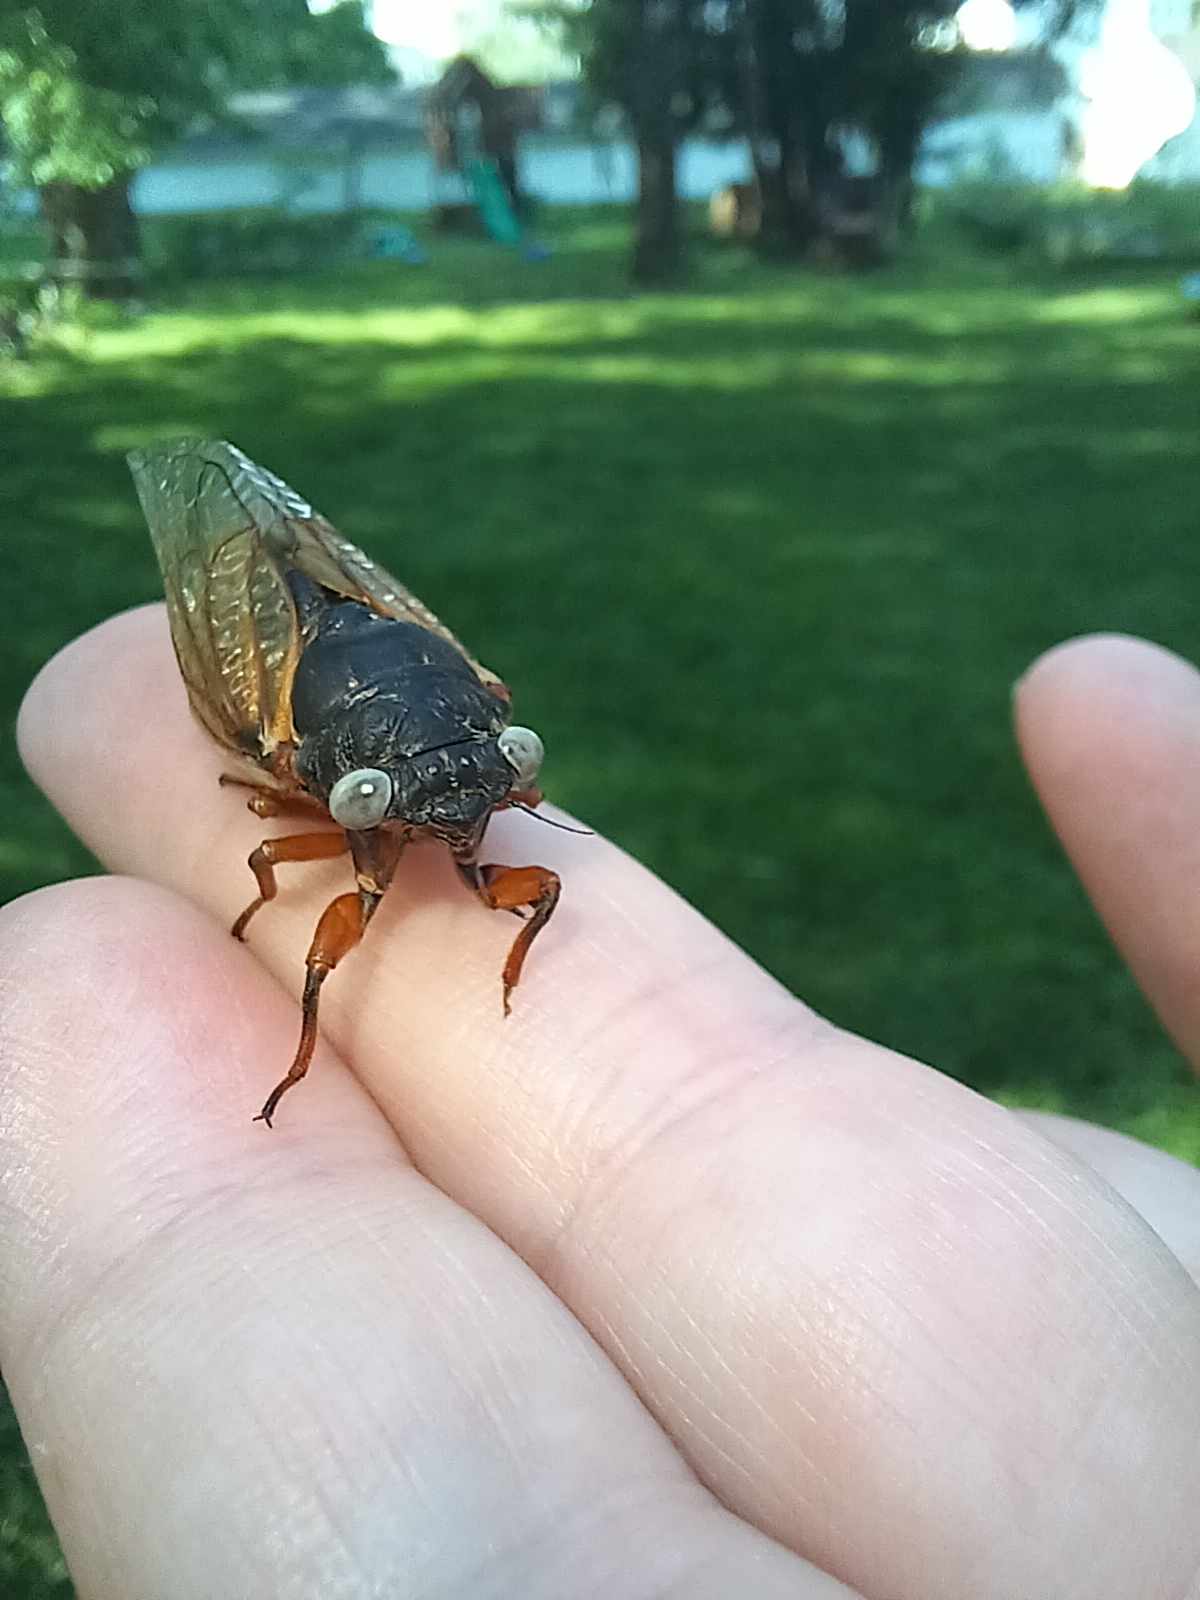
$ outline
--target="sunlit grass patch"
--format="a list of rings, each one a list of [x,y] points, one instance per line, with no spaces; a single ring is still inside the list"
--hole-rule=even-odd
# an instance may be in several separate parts
[[[153,559],[122,456],[128,448],[180,432],[227,436],[284,476],[430,601],[516,687],[520,717],[546,734],[550,793],[649,863],[820,1012],[1004,1098],[1101,1120],[1200,1161],[1199,1097],[1100,930],[1028,791],[1010,734],[1010,686],[1038,652],[1073,632],[1110,628],[1146,634],[1193,655],[1200,640],[1199,440],[1197,330],[1181,316],[1171,275],[1066,280],[927,252],[871,278],[824,277],[756,263],[741,249],[700,246],[688,290],[634,298],[627,289],[621,217],[549,218],[556,255],[536,266],[481,242],[435,243],[427,268],[371,263],[290,283],[203,284],[127,323],[105,319],[0,372],[4,465],[0,480],[10,614],[0,664],[10,712],[37,666],[87,625],[158,592]],[[5,897],[92,866],[20,774],[10,740],[0,760],[0,879]],[[0,1591],[28,1599],[64,1592],[25,1523],[29,1481],[19,1474],[8,1569],[0,1537]]]

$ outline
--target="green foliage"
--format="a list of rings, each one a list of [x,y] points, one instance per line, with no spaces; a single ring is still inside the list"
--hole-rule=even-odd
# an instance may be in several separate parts
[[[57,181],[97,187],[148,159],[150,147],[149,126],[155,103],[148,95],[127,95],[82,80],[76,55],[70,48],[51,39],[38,12],[28,10],[12,18],[0,32],[0,116],[9,145],[11,179],[37,186]]]
[[[199,115],[220,116],[228,92],[237,86],[292,81],[325,84],[359,80],[384,81],[391,75],[382,45],[365,30],[361,4],[351,0],[318,17],[309,14],[305,0],[43,0],[32,6],[21,0],[0,0],[0,111],[15,177],[38,185],[59,182],[97,188],[145,163],[159,145],[177,136]]]
[[[44,282],[40,269],[49,248],[44,229],[36,220],[10,215],[0,209],[0,358],[25,357],[34,352],[47,328],[64,316],[76,314],[75,296]]]
[[[307,16],[284,33],[280,58],[268,75],[282,83],[329,87],[350,83],[387,84],[395,78],[385,48],[367,27],[362,0],[341,0],[328,11]]]
[[[956,183],[931,202],[934,208],[951,219],[969,242],[983,251],[1004,255],[1026,251],[1036,244],[1046,219],[1048,208],[1048,196],[1027,183],[1004,179],[971,178]]]
[[[160,283],[179,283],[198,279],[299,274],[318,270],[357,252],[365,214],[298,214],[279,206],[155,218],[145,229],[144,261],[149,275]]]
[[[981,179],[959,182],[934,200],[935,209],[951,219],[964,235],[982,249],[999,254],[1024,254],[1063,265],[1141,260],[1157,260],[1182,264],[1200,260],[1200,186],[1165,184],[1142,180],[1123,191],[1097,191],[1076,183],[1041,187],[1016,182]]]
[[[961,0],[711,0],[524,0],[519,10],[552,29],[579,60],[595,98],[621,104],[637,121],[639,96],[645,87],[647,16],[656,15],[665,40],[667,68],[659,71],[659,92],[670,97],[682,127],[708,111],[722,110],[730,125],[743,129],[798,167],[797,193],[822,171],[831,132],[852,128],[874,140],[884,171],[907,173],[921,134],[936,106],[956,89],[967,54],[956,46],[954,18]],[[1051,34],[1100,0],[1049,0],[1040,6],[1043,30]],[[1053,64],[1046,58],[1043,77],[1053,76]]]
[[[519,13],[554,31],[566,52],[579,60],[585,82],[595,102],[621,105],[636,123],[642,113],[647,94],[647,69],[652,70],[681,133],[719,99],[729,106],[736,105],[737,91],[732,50],[732,6],[707,0],[530,0],[518,7]],[[655,60],[647,61],[648,44],[652,47]]]
[[[23,271],[28,264],[40,263],[44,259],[48,243],[47,232],[41,219],[17,214],[0,206],[0,279]]]
[[[81,310],[78,286],[59,286],[28,275],[7,275],[0,263],[0,357],[23,359],[35,353],[58,325],[79,320]]]
[[[73,1592],[64,1563],[41,1504],[39,1493],[7,1396],[0,1392],[0,1593],[8,1600],[69,1600]]]
[[[796,117],[849,121],[873,131],[894,116],[897,99],[927,108],[953,76],[958,59],[946,48],[941,26],[953,15],[960,0],[897,0],[885,6],[853,0],[831,5],[811,0],[672,0],[664,10],[675,55],[683,115],[720,105],[744,127],[753,124],[752,98],[785,99]],[[564,44],[580,58],[587,81],[597,96],[629,107],[635,100],[642,65],[639,56],[647,12],[656,8],[645,0],[530,0],[521,10],[558,30]]]
[[[828,6],[820,0],[739,0],[734,8],[740,30],[751,38],[768,96],[792,103],[795,115],[823,128],[847,122],[883,141],[894,126],[910,121],[919,128],[956,71],[960,57],[947,46],[954,36],[944,28],[956,12],[958,0],[893,0],[887,5],[858,0]]]

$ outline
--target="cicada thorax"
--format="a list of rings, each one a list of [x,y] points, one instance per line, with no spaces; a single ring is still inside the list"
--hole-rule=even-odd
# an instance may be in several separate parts
[[[483,684],[457,649],[422,626],[381,616],[366,606],[331,595],[299,573],[288,573],[300,618],[303,643],[292,686],[291,707],[297,740],[293,764],[307,791],[326,800],[348,773],[376,770],[388,774],[393,790],[387,818],[416,829],[463,830],[476,837],[485,819],[513,790],[515,774],[496,742],[507,723],[507,703]]]

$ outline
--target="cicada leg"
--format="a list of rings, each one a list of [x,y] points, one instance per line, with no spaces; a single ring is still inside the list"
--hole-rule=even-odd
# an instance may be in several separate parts
[[[306,975],[302,999],[302,1030],[295,1057],[286,1075],[271,1092],[255,1120],[263,1120],[270,1128],[274,1113],[282,1096],[305,1076],[316,1046],[320,989],[327,976],[360,940],[373,907],[366,909],[364,903],[370,898],[357,891],[340,895],[331,902],[320,919],[306,959]]]
[[[391,881],[404,846],[404,839],[382,828],[348,834],[344,845],[352,851],[358,884],[357,891],[340,895],[329,904],[319,921],[306,959],[306,974],[302,1000],[302,1029],[297,1051],[286,1076],[273,1088],[256,1120],[263,1120],[269,1126],[281,1096],[306,1075],[314,1050],[317,1036],[319,996],[322,984],[343,958],[357,945]],[[319,838],[343,837],[339,835],[323,835]]]
[[[463,880],[491,909],[509,910],[519,915],[525,908],[531,912],[511,948],[502,973],[504,1011],[507,1016],[511,1010],[510,996],[519,981],[524,962],[533,941],[552,915],[561,893],[561,881],[557,874],[540,866],[512,867],[497,865],[481,865],[475,861],[458,859],[456,865]]]
[[[248,862],[259,886],[259,894],[237,919],[231,930],[233,937],[242,941],[248,923],[263,904],[275,898],[277,890],[274,868],[277,864],[331,859],[350,850],[349,840],[341,830],[288,836],[265,840],[249,855]]]
[[[218,781],[221,787],[236,787],[252,791],[246,808],[262,819],[290,812],[307,815],[326,814],[326,807],[316,798],[298,790],[289,793],[229,774],[221,774]]]

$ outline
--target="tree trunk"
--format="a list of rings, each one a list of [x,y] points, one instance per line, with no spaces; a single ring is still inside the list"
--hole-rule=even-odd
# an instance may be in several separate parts
[[[898,246],[901,236],[911,236],[914,223],[915,184],[914,172],[922,130],[921,126],[914,119],[890,130],[880,140],[880,172],[883,188],[883,203],[887,211],[886,223],[890,228],[892,247]]]
[[[763,252],[768,255],[798,255],[810,247],[820,230],[817,200],[818,191],[807,142],[790,117],[784,115],[779,118],[776,132],[752,141],[752,158],[762,200],[762,221],[759,240]]]
[[[679,278],[683,269],[683,249],[679,226],[676,184],[676,146],[672,137],[642,136],[638,142],[639,166],[639,186],[636,233],[632,272],[635,281],[647,284],[661,284]]]
[[[744,10],[740,57],[743,92],[748,114],[751,153],[762,205],[759,245],[766,255],[796,255],[809,247],[818,230],[810,134],[802,113],[804,97],[798,81],[793,44],[794,21],[788,6],[776,0],[751,0]]]
[[[681,277],[684,265],[683,241],[678,218],[676,175],[678,137],[672,101],[679,85],[678,0],[640,0],[639,34],[633,113],[639,154],[639,185],[632,277],[638,283],[661,284]]]
[[[139,230],[129,197],[130,174],[124,174],[101,187],[89,189],[72,183],[45,184],[40,193],[42,211],[51,233],[51,274],[59,283],[78,282],[86,298],[124,300],[140,292],[142,277]]]

